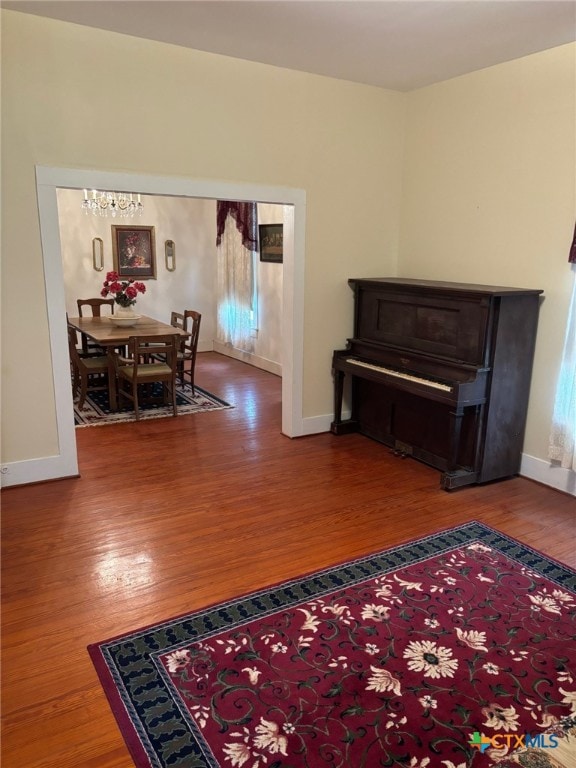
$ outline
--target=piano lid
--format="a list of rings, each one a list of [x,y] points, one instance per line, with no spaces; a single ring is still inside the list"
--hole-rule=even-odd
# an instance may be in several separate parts
[[[458,291],[463,293],[482,294],[498,296],[533,293],[542,294],[544,290],[538,289],[513,287],[507,286],[498,286],[441,281],[407,278],[398,278],[388,277],[384,278],[352,278],[348,280],[349,285],[354,288],[357,283],[371,284],[386,289],[386,285],[395,286],[404,286],[408,289],[412,288],[419,289],[425,288],[430,291],[436,291],[440,293]]]
[[[540,294],[540,290],[528,290],[422,280],[408,280],[397,278],[380,278],[376,279],[357,279],[348,281],[355,291],[355,317],[354,338],[401,350],[429,355],[446,360],[480,367],[487,366],[491,347],[490,335],[495,306],[508,297],[519,293]]]

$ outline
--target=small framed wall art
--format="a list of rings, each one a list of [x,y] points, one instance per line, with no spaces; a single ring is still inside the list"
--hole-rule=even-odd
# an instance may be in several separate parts
[[[153,226],[112,225],[113,258],[114,269],[121,278],[144,280],[149,279],[156,279],[155,228]]]
[[[260,262],[270,262],[283,263],[283,224],[261,224],[259,230]]]

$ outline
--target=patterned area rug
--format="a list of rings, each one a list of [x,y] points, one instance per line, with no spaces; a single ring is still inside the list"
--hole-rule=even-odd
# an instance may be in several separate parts
[[[472,522],[410,543],[88,647],[89,651],[129,749],[138,768],[380,768],[396,766],[412,768],[563,767],[576,766],[576,610],[576,572],[482,524]]]
[[[111,413],[107,390],[94,390],[86,399],[81,411],[78,407],[78,397],[74,401],[74,409],[75,423],[76,427],[100,426],[108,424],[115,424],[135,420],[134,410],[126,400],[122,400],[123,406],[120,410]],[[177,388],[177,396],[178,414],[182,415],[224,409],[234,407],[223,400],[196,386],[194,394],[188,384],[179,384]],[[141,404],[140,409],[140,420],[173,417],[172,406]],[[161,385],[156,385],[155,395],[161,395]]]

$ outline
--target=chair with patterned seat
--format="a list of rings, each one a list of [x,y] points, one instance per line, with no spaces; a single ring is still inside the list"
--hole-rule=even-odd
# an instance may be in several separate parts
[[[119,397],[124,397],[133,403],[136,419],[140,419],[139,406],[139,397],[144,385],[162,384],[162,402],[167,403],[169,397],[172,403],[173,415],[177,416],[176,382],[177,368],[177,355],[180,339],[178,334],[169,334],[160,336],[133,336],[128,339],[128,357],[115,352],[114,359]],[[150,353],[153,346],[153,355]]]

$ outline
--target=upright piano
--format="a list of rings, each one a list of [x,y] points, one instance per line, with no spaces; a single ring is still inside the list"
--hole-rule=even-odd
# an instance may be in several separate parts
[[[393,448],[400,456],[412,456],[442,471],[440,486],[446,490],[508,477],[519,473],[530,384],[541,290],[395,278],[349,279],[354,295],[354,337],[348,339],[347,348],[334,351],[335,412],[331,430],[336,435],[358,432]],[[345,377],[349,378],[350,418],[342,419]]]

